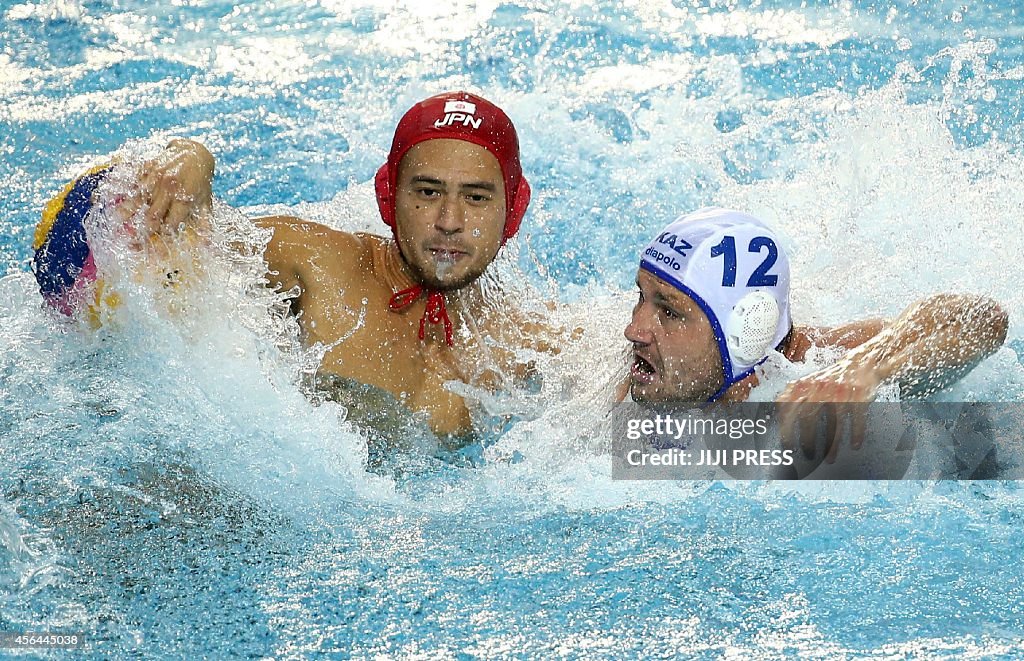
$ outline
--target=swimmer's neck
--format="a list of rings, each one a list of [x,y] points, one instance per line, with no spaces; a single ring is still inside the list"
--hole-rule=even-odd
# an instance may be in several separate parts
[[[379,265],[380,276],[387,287],[396,293],[418,286],[427,291],[433,291],[430,287],[418,279],[402,253],[400,246],[393,238],[382,239]],[[453,322],[458,323],[464,321],[465,312],[478,308],[480,289],[480,277],[458,289],[440,290],[449,305],[455,302],[463,303],[447,308]]]
[[[382,247],[381,274],[387,286],[396,292],[405,290],[423,284],[418,281],[403,254],[397,242],[392,239],[385,239]]]

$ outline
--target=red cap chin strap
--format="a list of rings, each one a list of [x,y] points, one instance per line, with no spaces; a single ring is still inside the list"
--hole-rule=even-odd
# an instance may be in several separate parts
[[[421,285],[416,285],[393,294],[389,302],[389,309],[393,312],[401,311],[414,303],[422,294],[427,293],[427,303],[423,316],[421,317],[418,336],[421,341],[425,339],[425,324],[428,322],[432,324],[444,323],[445,341],[449,347],[453,347],[453,326],[446,309],[444,294],[436,290],[428,290]]]

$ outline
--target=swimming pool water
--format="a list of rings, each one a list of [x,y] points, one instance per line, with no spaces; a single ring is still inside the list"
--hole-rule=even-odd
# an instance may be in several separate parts
[[[1024,400],[1020,282],[1024,53],[1020,7],[1000,2],[488,2],[201,2],[189,0],[0,3],[0,293],[0,630],[85,631],[91,657],[587,657],[1017,658],[1024,647],[1022,498],[1016,483],[634,483],[613,481],[598,426],[602,387],[620,352],[637,251],[649,235],[684,210],[711,203],[748,209],[781,228],[792,245],[797,320],[823,324],[897,311],[916,297],[942,290],[987,292],[1011,314],[1010,344],[942,398]],[[42,311],[28,267],[32,231],[42,205],[73,173],[133,138],[199,137],[219,158],[215,194],[252,215],[279,206],[344,227],[377,227],[369,185],[401,111],[424,94],[469,87],[505,106],[518,126],[534,202],[502,272],[519,275],[544,295],[589,308],[591,340],[548,367],[543,388],[485,402],[519,414],[501,438],[480,449],[474,469],[404,454],[382,470],[366,471],[365,440],[336,407],[310,405],[295,385],[292,357],[278,357],[238,290],[219,301],[238,317],[204,320],[191,335],[140,311],[136,327],[87,335],[65,329]]]

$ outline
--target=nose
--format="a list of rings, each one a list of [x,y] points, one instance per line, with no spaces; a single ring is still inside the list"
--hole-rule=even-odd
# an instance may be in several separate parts
[[[624,330],[624,335],[626,339],[636,345],[640,345],[645,346],[651,344],[653,340],[652,320],[651,315],[647,314],[645,310],[646,306],[642,303],[638,303],[633,309],[631,321]]]
[[[447,196],[446,194],[439,208],[434,224],[436,229],[445,234],[454,234],[464,230],[466,222],[464,206],[458,196]]]

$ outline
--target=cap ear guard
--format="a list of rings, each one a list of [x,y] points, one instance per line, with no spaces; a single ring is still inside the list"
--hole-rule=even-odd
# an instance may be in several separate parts
[[[726,326],[726,341],[731,354],[747,363],[755,363],[761,360],[772,347],[781,313],[777,299],[765,291],[755,291],[747,294],[740,299],[733,308]]]
[[[395,203],[390,181],[390,171],[387,162],[378,169],[375,178],[375,190],[378,207],[383,221],[390,227],[395,228],[395,217],[394,215]]]
[[[506,215],[506,220],[503,233],[503,243],[514,236],[518,231],[531,199],[532,191],[525,177],[521,177],[518,184],[515,194],[512,198],[511,208]]]

